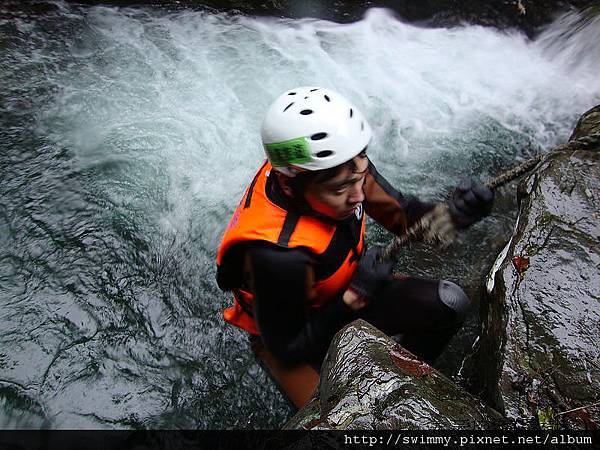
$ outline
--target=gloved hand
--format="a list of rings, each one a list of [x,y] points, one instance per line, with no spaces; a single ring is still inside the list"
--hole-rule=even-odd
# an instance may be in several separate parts
[[[494,193],[483,183],[466,178],[463,178],[455,190],[451,199],[447,202],[452,220],[458,229],[465,228],[478,221],[485,216],[491,211],[493,203]]]
[[[380,257],[383,251],[382,247],[372,247],[364,251],[359,262],[358,266],[350,285],[349,289],[361,296],[372,300],[387,280],[391,277],[393,265],[393,260],[380,261]]]

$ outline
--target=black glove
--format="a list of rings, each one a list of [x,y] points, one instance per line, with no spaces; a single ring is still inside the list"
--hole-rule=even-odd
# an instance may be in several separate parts
[[[478,221],[485,216],[491,211],[493,203],[494,193],[483,183],[466,178],[463,178],[453,193],[452,199],[448,200],[449,211],[453,221],[457,228],[465,228]]]
[[[370,299],[374,299],[378,292],[390,278],[392,273],[393,263],[391,259],[384,261],[380,261],[380,259],[383,249],[379,247],[373,247],[367,249],[362,255],[355,273],[349,288],[359,295]]]

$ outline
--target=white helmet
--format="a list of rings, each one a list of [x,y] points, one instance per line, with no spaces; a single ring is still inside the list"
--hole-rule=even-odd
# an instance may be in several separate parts
[[[348,161],[365,149],[369,142],[372,134],[371,129],[359,110],[338,93],[318,87],[299,87],[286,92],[279,96],[270,107],[264,119],[261,132],[263,145],[267,156],[274,169],[292,177],[302,170],[314,171],[335,167]]]

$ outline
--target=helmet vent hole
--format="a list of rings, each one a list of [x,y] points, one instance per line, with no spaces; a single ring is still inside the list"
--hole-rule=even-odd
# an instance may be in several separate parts
[[[334,153],[333,151],[329,150],[321,150],[323,151],[319,151],[316,155],[316,157],[321,158],[327,157],[333,155]]]
[[[310,92],[314,92],[318,90],[318,88],[313,88],[315,89],[311,89]]]
[[[364,122],[361,122],[361,131],[364,131]]]
[[[288,110],[294,103],[293,101],[292,103],[291,103],[288,105],[286,107],[283,111],[284,112]]]
[[[329,96],[328,95],[324,95],[325,100],[328,102],[329,102],[331,101]]]
[[[287,94],[289,95],[296,95],[296,92],[291,92],[289,93]]]
[[[300,111],[300,114],[303,115],[309,115],[313,113],[313,110],[307,109]]]
[[[322,132],[314,134],[311,136],[311,140],[315,141],[324,139],[325,138],[329,135],[326,134],[328,133]]]
[[[349,113],[350,118],[354,117],[353,116],[353,110],[354,109],[350,108]]]

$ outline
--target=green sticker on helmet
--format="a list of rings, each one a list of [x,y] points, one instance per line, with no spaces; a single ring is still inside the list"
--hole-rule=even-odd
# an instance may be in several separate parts
[[[304,137],[298,138],[276,143],[266,144],[266,149],[270,161],[273,166],[286,166],[292,164],[300,164],[312,161],[309,145]]]

